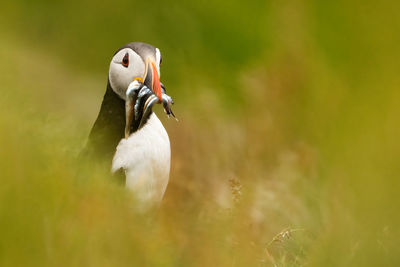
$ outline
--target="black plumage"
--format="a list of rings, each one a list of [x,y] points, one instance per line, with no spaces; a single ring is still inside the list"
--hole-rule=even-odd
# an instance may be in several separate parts
[[[93,126],[88,138],[87,144],[85,148],[85,154],[89,154],[92,156],[101,157],[109,162],[111,162],[117,146],[120,140],[124,138],[125,120],[126,113],[125,110],[125,101],[116,94],[111,87],[110,82],[108,82],[106,91],[101,106],[99,114]],[[150,115],[146,118],[142,118],[143,114],[143,107],[148,95],[140,99],[139,108],[139,115],[137,119],[133,119],[130,130],[130,134],[138,130],[141,119],[145,123]]]

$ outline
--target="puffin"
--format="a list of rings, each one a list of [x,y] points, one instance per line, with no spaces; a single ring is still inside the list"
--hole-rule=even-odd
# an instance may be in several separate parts
[[[170,171],[171,153],[169,137],[167,132],[159,119],[152,109],[155,104],[162,104],[166,115],[175,117],[171,109],[173,102],[172,98],[166,94],[165,86],[160,82],[160,67],[162,60],[160,50],[152,45],[140,42],[131,42],[119,48],[113,55],[109,68],[107,85],[99,113],[91,130],[84,150],[86,154],[105,161],[112,175],[122,178],[125,185],[132,192],[134,197],[143,207],[158,206],[162,200],[168,184]]]

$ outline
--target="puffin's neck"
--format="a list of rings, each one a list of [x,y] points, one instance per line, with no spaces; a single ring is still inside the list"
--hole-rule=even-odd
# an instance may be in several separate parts
[[[118,96],[112,89],[109,80],[107,86],[107,87],[101,106],[99,114],[91,130],[86,147],[87,152],[91,153],[95,153],[96,156],[103,156],[111,160],[115,152],[116,147],[121,139],[124,138],[125,122],[125,101]],[[133,119],[130,133],[137,131],[140,123],[141,113],[138,120]]]

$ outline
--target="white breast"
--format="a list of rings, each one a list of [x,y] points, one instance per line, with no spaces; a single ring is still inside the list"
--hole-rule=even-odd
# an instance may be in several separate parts
[[[170,144],[168,135],[158,117],[153,113],[150,117],[145,125],[138,131],[130,135],[128,139],[122,139],[118,145],[113,159],[112,168],[112,173],[122,168],[125,170],[126,178],[126,186],[134,192],[136,198],[145,205],[157,204],[161,201],[167,186],[169,178],[170,166]]]

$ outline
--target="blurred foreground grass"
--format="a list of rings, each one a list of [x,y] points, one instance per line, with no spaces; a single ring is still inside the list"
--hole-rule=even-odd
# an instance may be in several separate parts
[[[400,261],[398,208],[400,132],[398,120],[400,110],[398,34],[400,25],[395,13],[399,6],[396,2],[350,2],[290,1],[282,3],[256,1],[243,5],[238,2],[160,3],[135,3],[121,0],[114,3],[25,1],[6,3],[0,21],[3,34],[0,46],[0,170],[0,266],[303,266],[398,266]],[[176,103],[175,111],[181,122],[169,121],[157,110],[170,135],[173,158],[170,183],[162,206],[156,214],[137,214],[128,191],[113,182],[101,167],[94,165],[82,166],[76,159],[95,118],[106,86],[108,64],[114,50],[123,43],[136,40],[146,41],[159,47],[163,53],[163,79]]]

